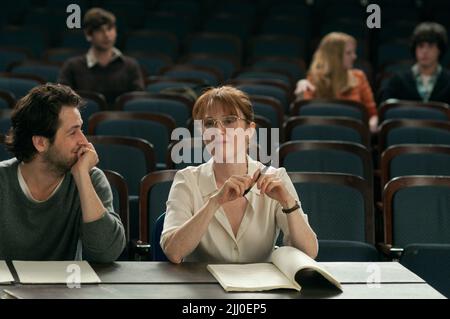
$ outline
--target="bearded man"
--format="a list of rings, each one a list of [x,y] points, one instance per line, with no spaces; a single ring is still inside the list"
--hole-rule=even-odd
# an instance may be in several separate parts
[[[125,246],[125,233],[119,215],[114,212],[111,188],[103,172],[95,166],[99,160],[93,145],[88,142],[81,129],[82,121],[79,110],[82,100],[71,88],[58,84],[46,84],[34,88],[24,97],[18,101],[13,111],[11,119],[12,126],[6,138],[6,146],[15,157],[0,163],[0,260],[86,260],[94,262],[110,262],[115,260],[121,253]]]

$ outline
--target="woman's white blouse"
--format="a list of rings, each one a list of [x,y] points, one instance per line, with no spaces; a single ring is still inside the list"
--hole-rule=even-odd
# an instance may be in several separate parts
[[[237,236],[235,236],[223,209],[219,208],[209,225],[199,244],[190,255],[186,256],[184,261],[221,262],[230,263],[247,263],[268,261],[273,250],[281,228],[284,235],[283,242],[289,245],[289,231],[287,217],[281,210],[282,208],[280,204],[266,195],[262,196],[255,185],[246,196],[248,203],[244,216],[238,230]],[[209,161],[196,167],[191,166],[181,170],[176,174],[168,197],[166,215],[160,243],[164,250],[168,235],[182,225],[194,215],[218,189],[216,183],[213,168],[213,158]],[[266,174],[275,174],[283,180],[284,184],[293,197],[300,203],[296,190],[284,168],[277,168],[270,167]],[[252,176],[258,168],[264,168],[263,164],[248,157],[248,175]],[[308,224],[307,215],[300,209],[295,212],[301,214]]]

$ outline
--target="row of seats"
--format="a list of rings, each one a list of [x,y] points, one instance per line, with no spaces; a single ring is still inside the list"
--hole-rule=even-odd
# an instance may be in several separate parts
[[[376,227],[372,195],[369,182],[357,176],[337,173],[308,173],[290,172],[289,175],[302,199],[302,207],[309,217],[309,221],[319,237],[321,250],[318,260],[324,261],[353,260],[377,261],[382,258],[374,247],[375,241],[374,232]],[[448,221],[450,182],[450,177],[422,176],[399,177],[390,181],[384,191],[384,209],[383,218],[384,238],[383,247],[405,248],[400,261],[406,265],[417,268],[417,272],[443,293],[449,293],[445,284],[435,273],[430,276],[429,267],[420,257],[430,258],[436,254],[443,259],[436,265],[445,265],[445,259],[448,254],[448,245],[435,243],[449,243]],[[165,202],[175,174],[177,170],[165,170],[150,173],[142,179],[139,191],[139,239],[144,242],[151,242],[152,260],[165,260],[158,243],[164,217],[159,214],[165,210]],[[136,254],[130,239],[130,225],[129,206],[128,187],[124,179],[117,173],[105,171],[113,189],[115,208],[120,214],[127,232],[127,237],[130,242],[129,249],[122,258],[136,258],[127,254]],[[142,242],[138,247],[146,247]]]
[[[368,116],[366,110],[361,104],[353,102],[336,100],[321,100],[299,101],[291,104],[290,115],[274,96],[250,95],[258,121],[261,127],[272,128],[280,128],[280,141],[301,140],[334,140],[359,143],[370,149],[371,145],[370,137],[367,127]],[[449,106],[443,103],[432,102],[422,103],[403,101],[389,101],[381,105],[379,112],[380,121],[379,144],[380,155],[385,148],[395,144],[406,143],[404,135],[416,135],[417,143],[447,144],[449,140],[448,133],[448,120],[450,116]],[[169,136],[175,127],[192,127],[190,116],[192,112],[193,98],[182,95],[141,92],[130,92],[119,97],[114,105],[115,112],[102,114],[114,114],[119,111],[136,112],[148,112],[161,115],[160,118],[169,118],[165,121]],[[90,92],[79,92],[87,102],[82,112],[84,123],[86,130],[90,118],[93,114],[97,118],[106,118],[107,115],[96,115],[100,111],[109,109],[102,95]],[[4,117],[8,117],[8,111],[14,104],[14,97],[11,92],[25,92],[36,83],[30,83],[26,86],[20,86],[12,87],[13,81],[23,79],[0,77],[3,81],[3,87],[12,91],[0,91],[0,109],[4,110]],[[241,85],[235,80],[232,84],[250,93],[266,94],[270,93],[252,82]],[[4,127],[0,132],[6,133],[8,123],[6,118]],[[167,144],[163,149],[157,148],[158,152],[166,149]]]
[[[302,45],[300,39],[291,36],[271,35],[263,35],[253,38],[246,49],[234,35],[215,33],[198,33],[191,36],[182,53],[178,53],[180,45],[176,41],[174,36],[164,31],[139,31],[129,37],[128,44],[122,47],[125,53],[136,58],[144,68],[147,74],[156,75],[165,67],[169,67],[174,64],[192,63],[204,66],[214,66],[218,68],[225,68],[229,71],[225,75],[225,79],[230,77],[230,70],[236,70],[242,65],[252,65],[263,57],[277,57],[298,60],[303,64],[309,57],[302,53]],[[389,77],[393,72],[411,67],[413,61],[410,55],[409,42],[405,40],[378,46],[379,56],[377,67],[375,69],[366,57],[356,61],[356,67],[364,69],[370,81],[379,86],[383,80]],[[84,53],[87,49],[86,44],[82,47],[75,47],[65,46],[46,50],[41,58],[40,66],[47,68],[47,79],[51,80],[56,77],[58,65],[71,57]],[[18,67],[21,62],[30,65],[27,61],[36,59],[24,48],[9,48],[4,46],[0,53],[0,70],[6,71]],[[443,58],[442,64],[447,67],[450,63],[450,53]],[[304,69],[294,77],[295,81],[304,76]],[[80,34],[80,42],[85,41],[84,35]],[[378,70],[377,75],[373,78],[374,69]],[[191,55],[203,55],[200,59]],[[246,57],[243,61],[243,52],[246,52]],[[203,59],[208,58],[208,62]]]
[[[311,173],[289,172],[290,177],[302,199],[302,208],[308,214],[310,223],[320,239],[329,240],[343,240],[364,242],[375,245],[375,237],[374,208],[369,183],[362,178],[352,175],[336,173]],[[449,243],[448,230],[450,226],[447,214],[449,206],[450,177],[438,176],[403,176],[390,181],[385,189],[383,198],[385,206],[383,226],[385,230],[384,243],[399,248],[403,248],[410,244],[417,243]],[[144,242],[150,242],[159,217],[165,210],[165,204],[170,187],[177,170],[165,170],[150,173],[143,178],[140,185],[140,195],[139,238]],[[116,208],[125,207],[120,201],[115,201]],[[123,185],[119,188],[126,189],[126,184],[123,179]],[[125,200],[126,196],[115,196]],[[117,186],[112,182],[113,187]],[[128,217],[121,213],[123,217]]]
[[[355,25],[364,21],[366,17],[365,4],[358,0],[348,1],[338,4],[327,1],[264,1],[253,2],[247,1],[208,1],[178,0],[176,1],[155,1],[151,2],[143,1],[78,1],[83,11],[94,5],[101,6],[114,12],[119,17],[120,27],[126,31],[138,28],[160,28],[169,27],[183,35],[180,25],[186,30],[202,27],[220,31],[224,29],[243,36],[251,32],[256,28],[263,31],[268,27],[266,21],[272,17],[282,16],[297,18],[297,22],[282,33],[300,33],[307,35],[313,32],[316,25],[322,26],[319,30],[322,34],[339,26],[362,36],[366,30]],[[13,23],[29,26],[39,25],[41,28],[48,29],[65,21],[65,6],[71,1],[59,1],[59,5],[51,3],[38,6],[30,4]],[[388,23],[393,20],[398,20],[397,10],[403,10],[403,15],[401,21],[408,20],[414,22],[423,19],[435,18],[446,23],[446,19],[441,19],[439,11],[435,12],[436,5],[421,3],[419,7],[416,1],[411,0],[409,3],[395,4],[386,1],[378,4],[383,7],[383,22]],[[217,17],[227,17],[238,16],[240,20],[235,19],[236,24],[227,26],[217,21]],[[181,21],[172,20],[170,24],[157,16],[163,14],[173,13],[182,17]],[[383,36],[405,35],[400,27],[387,32],[383,32]],[[50,17],[44,13],[51,13]]]
[[[149,8],[142,1],[120,3],[116,6],[109,3],[93,3],[86,1],[84,9],[94,5],[101,5],[114,11],[118,16],[119,38],[118,46],[129,54],[149,64],[152,73],[154,65],[182,63],[185,55],[211,53],[230,56],[239,63],[249,64],[260,56],[281,56],[309,61],[312,53],[321,37],[329,31],[343,31],[354,35],[359,41],[358,55],[363,59],[356,64],[363,68],[371,79],[371,65],[376,65],[379,72],[378,78],[384,78],[395,68],[404,67],[405,63],[398,62],[411,59],[408,40],[413,28],[421,20],[409,11],[417,3],[402,4],[397,7],[388,3],[383,3],[383,29],[369,32],[367,28],[361,28],[365,23],[365,7],[358,1],[350,1],[344,4],[327,4],[327,14],[323,14],[324,3],[316,3],[312,6],[293,1],[277,2],[265,2],[267,9],[260,11],[254,3],[241,3],[237,1],[203,4],[197,1],[184,0],[155,3],[150,14],[145,20],[146,24],[137,29],[127,27],[127,22],[136,22],[139,15],[145,16],[146,11],[139,7]],[[32,50],[35,57],[40,57],[46,48],[45,38],[35,26],[59,23],[66,23],[58,14],[48,14],[47,7],[29,11],[22,23],[23,27],[7,27],[0,37],[4,46],[22,47],[21,51]],[[56,49],[50,49],[57,57],[45,56],[60,62],[75,54],[85,52],[89,44],[80,30],[72,30],[63,35],[62,41]],[[0,52],[0,66],[4,70],[9,63],[23,60],[24,52],[6,53]],[[249,31],[249,27],[255,18],[261,18],[259,32],[255,34]],[[395,12],[400,9],[405,19],[388,19],[390,11]],[[205,24],[205,29],[189,27],[197,22]],[[448,65],[450,58],[450,53],[444,59],[443,64]],[[207,6],[205,15],[200,14],[201,8]],[[320,14],[321,19],[316,18],[315,7]],[[378,33],[381,41],[372,40]],[[337,12],[341,12],[340,18],[335,18]],[[153,55],[153,59],[145,58],[149,54]],[[27,43],[27,48],[23,47],[23,43]],[[133,19],[126,19],[130,15]],[[421,17],[429,19],[435,17]]]
[[[133,150],[141,155],[132,157],[136,159],[145,159],[141,165],[136,165],[134,169],[141,173],[129,176],[131,189],[133,194],[137,193],[137,182],[146,173],[156,169],[173,168],[180,169],[194,163],[194,151],[202,155],[204,150],[201,141],[195,143],[195,139],[184,139],[180,142],[170,140],[170,133],[174,126],[174,122],[164,116],[146,113],[134,113],[100,112],[91,117],[88,133],[92,135],[92,139],[98,144],[107,145],[105,150],[97,149],[105,165],[110,157],[120,164],[120,155]],[[434,175],[447,175],[449,165],[448,149],[450,145],[449,139],[450,129],[448,123],[437,123],[446,129],[441,129],[437,126],[424,128],[421,136],[418,124],[425,124],[415,121],[407,121],[410,125],[401,127],[386,133],[389,141],[393,140],[384,148],[380,158],[381,190],[392,177],[415,174]],[[358,143],[339,140],[323,139],[323,134],[314,135],[310,134],[318,128],[312,126],[297,127],[309,133],[290,141],[281,144],[272,155],[279,160],[279,166],[283,166],[289,171],[327,171],[353,174],[364,178],[372,184],[374,173],[374,167],[370,149]],[[181,163],[175,162],[171,155],[172,151],[177,152],[181,149],[190,151],[189,157],[193,162]],[[4,135],[9,127],[9,119],[0,122]],[[110,155],[113,144],[117,149],[117,155]],[[385,127],[402,123],[402,121],[391,121]],[[301,118],[296,119],[316,122],[315,118]],[[319,125],[318,130],[320,134],[327,126]],[[127,166],[117,170],[123,174],[127,171]],[[9,158],[6,152],[0,159]],[[129,147],[126,152],[118,147]],[[405,135],[396,139],[396,134]],[[274,147],[268,140],[267,145]],[[405,133],[409,128],[410,134]],[[439,133],[443,138],[439,140]],[[271,154],[269,149],[267,155]]]
[[[138,137],[150,142],[154,148],[157,158],[158,168],[169,167],[173,165],[167,158],[166,154],[171,138],[172,131],[177,127],[182,127],[191,111],[189,101],[180,97],[173,98],[166,95],[148,95],[141,93],[150,100],[142,104],[142,99],[134,99],[129,95],[124,95],[122,99],[123,105],[128,105],[127,112],[112,111],[97,112],[92,110],[96,105],[94,100],[88,100],[95,106],[90,109],[89,102],[86,108],[82,113],[85,120],[84,127],[88,129],[88,133],[94,135],[109,135]],[[363,148],[369,159],[371,149],[367,128],[359,122],[351,119],[311,116],[312,115],[292,117],[284,123],[284,137],[279,141],[334,141],[359,144],[353,148]],[[409,143],[422,144],[435,144],[450,145],[449,123],[444,121],[418,120],[390,120],[383,123],[379,134],[378,150],[380,154],[387,148],[393,145]],[[295,148],[296,143],[285,143],[279,153],[282,161],[288,166],[304,162],[296,159],[288,160],[285,155]],[[2,116],[0,128],[0,132],[5,134],[9,128],[9,111],[5,110]],[[265,128],[271,128],[270,121],[258,116],[260,127]],[[177,114],[176,121],[167,114]],[[170,103],[163,104],[166,100]],[[92,94],[91,98],[97,96]],[[142,108],[143,104],[146,108]]]
[[[162,116],[144,113],[138,114],[126,113],[130,118],[134,117],[134,121],[127,129],[127,134],[119,130],[126,120],[123,114],[116,113],[106,121],[105,117],[112,114],[100,112],[94,116],[89,129],[90,136],[88,138],[94,144],[101,159],[99,167],[116,171],[123,175],[126,179],[131,201],[136,207],[139,194],[139,182],[143,176],[157,168],[160,170],[169,167],[180,169],[190,164],[195,165],[200,163],[174,163],[171,151],[177,147],[176,143],[172,144],[166,151],[155,151],[155,147],[148,142],[160,143],[160,149],[164,149],[164,143],[168,144],[168,134],[164,139],[161,133],[163,124],[150,128],[143,129],[142,123],[148,120],[159,120]],[[351,174],[364,179],[370,187],[370,191],[373,196],[374,171],[370,153],[363,145],[355,143],[331,141],[306,141],[301,140],[282,143],[274,156],[279,158],[280,165],[286,168],[288,172],[330,172]],[[383,154],[381,158],[381,183],[380,187],[381,192],[391,179],[399,176],[412,175],[450,175],[449,169],[450,165],[449,146],[439,145],[416,145],[402,144],[389,147]],[[189,151],[191,160],[195,158],[192,152],[199,151],[203,154],[203,149],[200,143],[200,150],[196,149],[196,144],[183,139],[184,152]],[[133,166],[129,166],[128,158],[133,158]],[[98,125],[104,117],[104,127]],[[120,118],[116,126],[111,124]],[[8,158],[9,154],[4,153],[4,159]],[[151,134],[143,137],[143,133]]]
[[[450,177],[422,176],[399,177],[389,183],[385,190],[384,201],[385,206],[384,219],[385,238],[383,244],[379,245],[381,252],[389,252],[384,247],[400,249],[404,252],[400,257],[400,262],[414,271],[446,296],[450,296],[450,287],[447,280],[450,257],[449,226],[448,215],[450,192]],[[393,256],[380,254],[375,247],[374,226],[374,213],[368,182],[353,175],[330,173],[307,173],[291,172],[289,175],[302,199],[302,208],[308,215],[310,223],[320,239],[318,261],[379,261]],[[164,221],[165,200],[177,170],[165,170],[151,173],[141,180],[140,195],[140,247],[146,247],[145,242],[151,243],[149,251],[145,250],[143,254],[150,254],[153,261],[167,261],[159,243]],[[132,258],[143,255],[130,247]],[[110,180],[114,190],[116,185]],[[122,189],[127,185],[122,181]],[[123,201],[127,196],[122,196]]]
[[[358,143],[364,146],[370,150],[369,135],[365,123],[367,123],[367,113],[362,105],[346,101],[333,100],[329,101],[319,100],[294,102],[291,107],[291,116],[287,117],[277,100],[273,97],[251,96],[257,116],[257,122],[260,127],[271,128],[283,128],[280,133],[280,141],[301,140],[333,140]],[[449,107],[442,103],[417,103],[401,101],[396,101],[383,104],[380,109],[380,116],[381,122],[378,147],[379,154],[391,145],[410,142],[440,144],[449,144],[448,127]],[[118,98],[115,109],[127,111],[127,117],[133,112],[147,112],[156,113],[160,115],[157,119],[149,121],[160,121],[165,128],[169,137],[175,127],[191,127],[190,117],[193,100],[185,97],[166,94],[152,94],[144,92],[126,93]],[[101,95],[87,92],[79,92],[88,102],[82,113],[84,121],[84,128],[87,129],[90,116],[99,111],[107,109],[106,103]],[[0,96],[4,110],[1,133],[5,133],[9,126],[8,115],[8,110],[14,103],[13,97],[7,92],[3,92]],[[170,137],[156,146],[156,151],[161,154],[165,154]],[[94,116],[101,121],[115,114],[115,112],[98,114]],[[153,143],[153,138],[142,134],[136,137],[143,137]],[[128,135],[123,132],[116,131],[107,134]],[[159,163],[165,163],[164,158],[160,154]],[[25,91],[28,87],[18,88]],[[415,136],[413,140],[408,140],[411,136]],[[266,93],[262,88],[259,93]]]
[[[295,82],[292,75],[279,69],[270,70],[270,66],[274,67],[277,63],[289,65],[285,60],[260,60],[266,67],[261,64],[235,74],[233,78],[223,82],[223,75],[224,71],[218,74],[211,68],[190,64],[174,66],[166,69],[164,75],[147,78],[147,91],[153,93],[171,92],[186,93],[192,92],[191,99],[195,100],[196,96],[206,87],[221,84],[229,84],[237,87],[250,95],[271,97],[274,101],[257,99],[254,104],[257,110],[272,109],[261,114],[269,118],[273,124],[281,124],[285,116],[294,115],[317,115],[336,116],[346,116],[367,123],[368,115],[364,106],[358,102],[333,100],[320,101],[294,100],[293,90]],[[415,102],[409,103],[403,101],[399,102],[388,101],[379,106],[380,120],[402,118],[415,119],[444,120],[448,119],[448,105],[437,102],[419,103]],[[19,98],[26,94],[31,88],[46,81],[38,76],[16,73],[0,73],[0,91],[9,91],[13,98]],[[124,102],[119,99],[115,104],[102,109],[122,109]],[[145,95],[130,92],[126,95],[131,99],[146,99]],[[0,103],[0,107],[4,108],[12,104],[7,96],[8,101]],[[34,66],[34,72],[39,73],[39,66]],[[33,66],[29,66],[29,71],[24,73],[32,72]],[[1,95],[1,99],[6,100],[2,97],[8,94],[6,92]]]

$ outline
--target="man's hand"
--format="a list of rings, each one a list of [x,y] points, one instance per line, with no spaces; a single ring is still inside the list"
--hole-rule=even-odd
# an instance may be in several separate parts
[[[76,163],[72,166],[71,171],[73,175],[76,175],[83,172],[89,172],[99,161],[98,156],[92,143],[88,143],[81,146],[77,154],[78,159]]]

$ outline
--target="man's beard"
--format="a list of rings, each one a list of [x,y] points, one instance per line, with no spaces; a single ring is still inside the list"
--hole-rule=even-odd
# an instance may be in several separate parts
[[[114,43],[112,46],[106,45],[108,46],[98,45],[93,45],[94,49],[99,52],[106,52],[113,48],[114,47]]]
[[[50,170],[58,175],[63,175],[67,173],[77,161],[76,157],[72,159],[63,158],[55,149],[52,145],[46,153],[45,153],[43,157]]]

